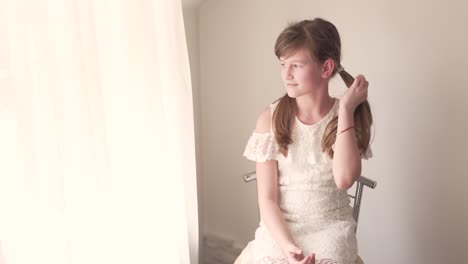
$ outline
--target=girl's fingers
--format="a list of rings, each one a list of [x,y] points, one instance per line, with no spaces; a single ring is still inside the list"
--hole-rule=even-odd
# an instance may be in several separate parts
[[[315,264],[315,254],[312,254],[308,256],[303,259],[300,263],[303,264]]]
[[[359,86],[360,83],[360,79],[358,75],[355,79],[355,86]]]
[[[303,259],[300,263],[303,264],[310,264],[310,258],[311,260],[310,256],[307,256],[307,257]]]
[[[294,259],[296,261],[300,261],[301,264],[305,259],[303,255],[302,254],[298,254],[290,253],[292,259]]]
[[[293,246],[289,249],[290,253],[298,254],[302,254],[302,250],[299,248],[295,246]]]
[[[310,259],[311,261],[310,262],[311,264],[315,264],[315,254],[311,254]]]
[[[302,251],[300,250],[295,250],[293,251],[289,251],[290,254],[294,256],[299,255],[303,254],[302,253]]]
[[[367,84],[368,86],[368,82],[363,75],[359,74],[359,75],[355,77],[355,84],[356,86],[365,85]]]
[[[295,259],[297,259],[297,254],[296,254],[293,252],[289,252],[290,256]]]

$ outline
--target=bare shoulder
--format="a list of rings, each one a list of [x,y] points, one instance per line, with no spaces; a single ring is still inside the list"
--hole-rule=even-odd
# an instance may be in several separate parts
[[[255,131],[259,133],[264,133],[270,131],[271,125],[271,111],[269,107],[268,106],[265,110],[260,113],[257,119]]]

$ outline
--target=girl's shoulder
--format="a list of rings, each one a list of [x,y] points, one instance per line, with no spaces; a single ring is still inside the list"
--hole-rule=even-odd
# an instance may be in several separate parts
[[[256,129],[254,130],[258,133],[261,133],[272,132],[272,119],[274,111],[276,108],[279,102],[279,100],[277,100],[268,105],[258,116],[256,124]]]
[[[257,119],[256,125],[255,132],[260,133],[266,133],[271,131],[272,115],[271,105],[270,105],[260,113]]]

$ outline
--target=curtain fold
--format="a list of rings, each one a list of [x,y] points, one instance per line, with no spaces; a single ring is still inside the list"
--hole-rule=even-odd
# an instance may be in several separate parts
[[[137,263],[191,263],[198,258],[198,252],[189,252],[189,247],[198,249],[198,226],[192,96],[188,58],[183,25],[181,1],[166,0],[144,1],[54,0],[0,0],[0,59],[0,121],[0,264]]]

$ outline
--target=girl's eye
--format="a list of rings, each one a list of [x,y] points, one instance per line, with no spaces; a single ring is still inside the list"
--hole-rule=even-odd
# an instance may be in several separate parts
[[[302,68],[302,65],[294,64],[293,63],[293,67],[296,68]],[[280,67],[284,67],[283,68],[287,66],[283,63],[279,64],[282,66]]]

